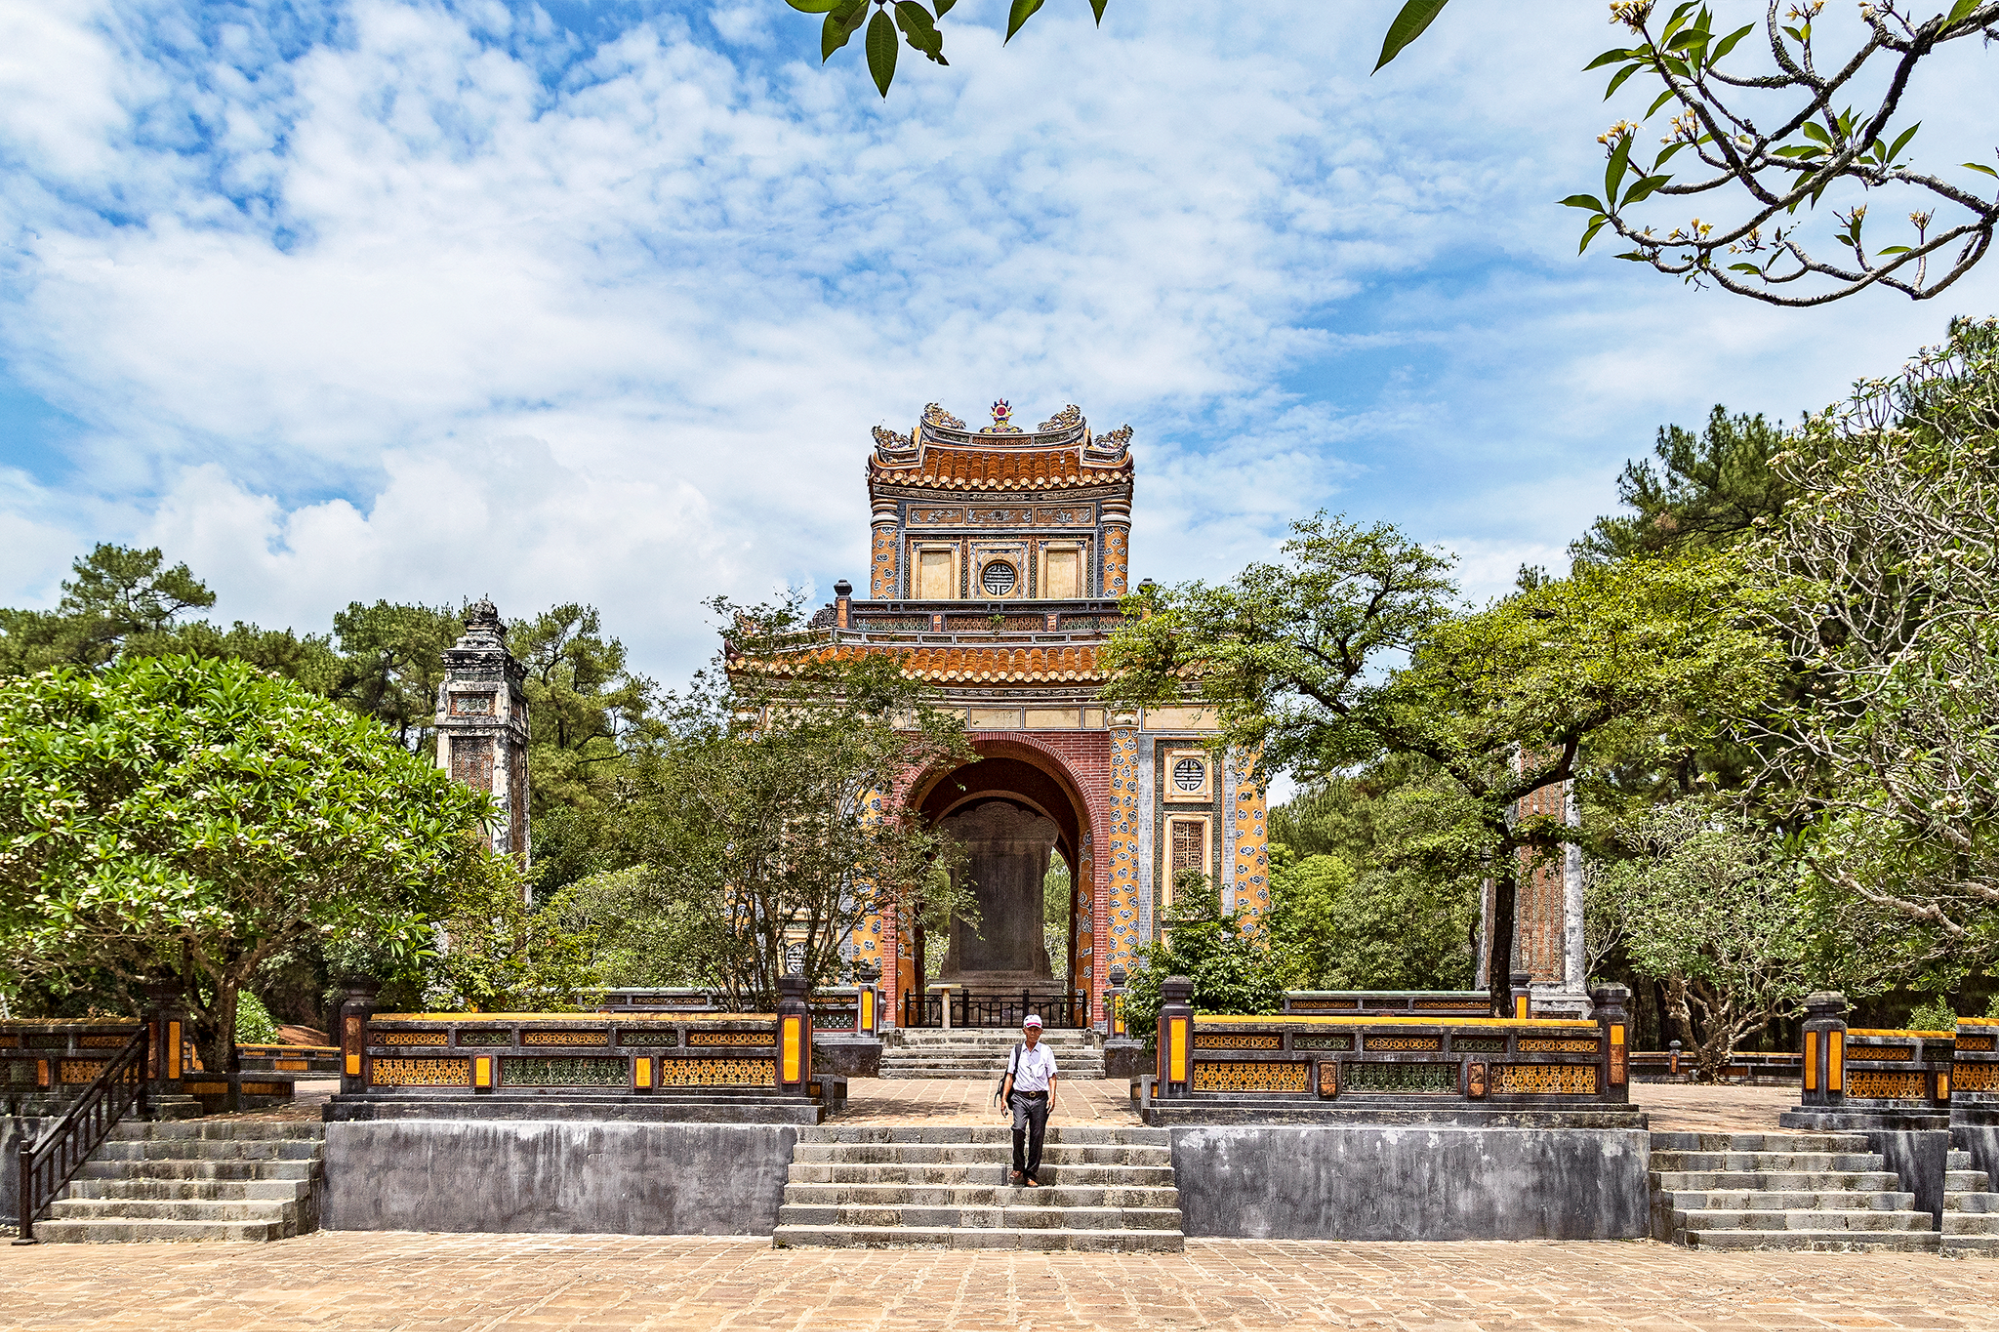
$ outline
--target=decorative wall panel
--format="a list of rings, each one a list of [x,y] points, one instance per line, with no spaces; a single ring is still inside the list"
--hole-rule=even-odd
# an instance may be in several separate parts
[[[1515,1064],[1492,1066],[1492,1090],[1495,1094],[1538,1095],[1589,1095],[1598,1092],[1598,1067],[1592,1064]]]
[[[1303,1093],[1311,1090],[1310,1078],[1311,1066],[1304,1062],[1227,1061],[1194,1061],[1192,1089],[1197,1092],[1252,1092]]]
[[[521,1045],[526,1046],[603,1046],[608,1044],[608,1033],[602,1032],[555,1031],[527,1031],[522,1034]]]
[[[501,1083],[510,1086],[623,1086],[628,1079],[628,1065],[624,1059],[603,1057],[549,1058],[541,1057],[504,1057],[501,1061]]]
[[[1353,1062],[1345,1062],[1343,1079],[1346,1090],[1356,1092],[1429,1093],[1452,1093],[1458,1090],[1458,1067],[1456,1063]]]
[[[1863,1071],[1848,1069],[1846,1077],[1846,1093],[1849,1098],[1872,1099],[1925,1099],[1927,1095],[1926,1078],[1922,1073],[1913,1071]]]
[[[659,1060],[661,1086],[731,1086],[776,1087],[776,1060],[752,1058],[683,1059],[665,1058]]]
[[[1234,1034],[1214,1032],[1203,1033],[1196,1031],[1193,1045],[1198,1049],[1207,1048],[1229,1049],[1282,1050],[1282,1040],[1278,1034],[1268,1033]]]
[[[1369,1051],[1390,1052],[1441,1052],[1441,1036],[1385,1036],[1368,1033],[1364,1039],[1364,1049]]]
[[[421,1059],[379,1058],[373,1061],[371,1082],[377,1085],[400,1086],[470,1086],[469,1059]]]
[[[1518,1039],[1517,1050],[1522,1053],[1535,1053],[1599,1054],[1600,1049],[1598,1040],[1593,1038],[1573,1039],[1562,1039],[1522,1037]],[[1469,1049],[1459,1044],[1458,1049]]]
[[[447,1042],[448,1034],[444,1031],[377,1031],[370,1034],[372,1044],[386,1046],[444,1046]]]
[[[777,1041],[775,1033],[770,1031],[718,1032],[710,1031],[698,1031],[688,1033],[687,1044],[691,1047],[711,1047],[724,1046],[747,1047],[775,1047]]]

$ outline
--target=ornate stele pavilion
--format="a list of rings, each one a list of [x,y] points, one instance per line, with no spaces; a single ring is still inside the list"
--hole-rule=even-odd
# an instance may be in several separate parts
[[[851,943],[852,959],[882,970],[882,987],[899,1018],[922,993],[924,962],[945,951],[938,983],[1018,998],[1024,989],[1070,1024],[1100,1023],[1110,967],[1129,964],[1138,945],[1155,939],[1176,872],[1199,869],[1220,887],[1224,903],[1260,920],[1269,902],[1264,796],[1204,745],[1215,729],[1207,711],[1186,706],[1114,713],[1102,703],[1101,649],[1122,618],[1117,604],[1129,589],[1129,538],[1135,471],[1129,426],[1098,435],[1074,405],[1028,431],[1001,401],[989,426],[976,430],[932,403],[908,436],[878,427],[866,472],[872,516],[870,597],[860,600],[843,580],[811,626],[843,654],[889,653],[965,717],[981,761],[953,771],[916,774],[899,796],[966,842],[981,924],[954,923],[948,940],[925,939],[918,923],[870,917]],[[1067,863],[1073,887],[1067,957],[1049,958],[1043,943],[1042,878],[1052,857]]]

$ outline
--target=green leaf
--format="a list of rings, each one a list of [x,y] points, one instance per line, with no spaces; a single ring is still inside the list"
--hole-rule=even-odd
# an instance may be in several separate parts
[[[1877,252],[1877,256],[1885,256],[1910,253],[1914,247],[1904,246],[1891,246],[1882,249]]]
[[[1671,179],[1670,175],[1657,175],[1645,176],[1627,192],[1622,201],[1622,205],[1629,205],[1642,201]]]
[[[1753,31],[1755,24],[1746,25],[1723,38],[1716,44],[1708,63],[1711,67],[1725,57],[1748,34]]]
[[[840,19],[838,13],[829,13],[822,26],[822,63],[830,59],[831,54],[843,47],[851,37],[852,31]]]
[[[1586,251],[1588,247],[1598,233],[1608,223],[1608,218],[1600,214],[1590,220],[1582,237],[1578,251],[1579,255]]]
[[[1642,68],[1641,64],[1633,63],[1620,70],[1612,77],[1607,86],[1604,96],[1604,100],[1608,100],[1617,90],[1621,85]]]
[[[1639,251],[1619,253],[1616,258],[1638,262],[1650,262],[1651,257]]]
[[[1888,151],[1888,156],[1891,160],[1899,156],[1902,150],[1915,135],[1920,126],[1920,122],[1915,123],[1894,140]]]
[[[941,19],[955,6],[957,0],[933,0],[933,6],[936,16]]]
[[[1687,22],[1689,12],[1698,8],[1697,0],[1687,0],[1673,11],[1662,33],[1662,38],[1669,38]]]
[[[1655,159],[1653,166],[1655,171],[1665,163],[1686,145],[1686,140],[1677,140],[1662,149]]]
[[[1660,107],[1677,95],[1674,89],[1669,85],[1654,101],[1645,113],[1648,119],[1658,111]]]
[[[1005,40],[1007,43],[1017,33],[1021,26],[1041,8],[1045,0],[1013,0],[1009,13],[1008,27]]]
[[[1980,0],[1956,0],[1946,20],[1946,26],[1955,24],[1978,7]]]
[[[1374,73],[1394,59],[1423,33],[1445,6],[1448,0],[1407,0],[1387,29]]]
[[[1773,155],[1788,158],[1805,158],[1823,155],[1826,149],[1815,145],[1794,145],[1774,150]]]
[[[882,97],[885,98],[894,75],[899,45],[895,27],[886,14],[877,11],[869,23],[866,39],[866,51],[869,68]]]
[[[826,13],[832,11],[841,4],[843,0],[786,0],[791,7],[801,12],[808,13]]]
[[[1587,208],[1597,213],[1605,212],[1603,205],[1596,197],[1582,194],[1575,194],[1565,198],[1559,202],[1561,206]]]
[[[1100,26],[1108,0],[1090,0],[1096,23]]]
[[[1628,132],[1621,136],[1612,153],[1606,168],[1604,192],[1604,197],[1612,206],[1616,204],[1619,186],[1629,166],[1629,156],[1635,134]]]
[[[1761,269],[1757,265],[1749,263],[1736,263],[1728,266],[1730,271],[1750,273],[1753,274],[1760,273]]]
[[[942,36],[936,28],[929,12],[914,0],[896,0],[895,13],[897,26],[901,28],[910,46],[940,65],[949,65],[941,52]]]
[[[1988,166],[1977,163],[1968,162],[1960,164],[1969,169],[1983,173],[1989,176],[1999,177],[1999,172]]]
[[[1619,48],[1602,53],[1583,68],[1584,73],[1607,64],[1632,59],[1642,53],[1638,50]]]
[[[1801,130],[1806,136],[1821,144],[1830,146],[1832,142],[1831,137],[1827,130],[1812,121],[1806,121],[1801,125]]]

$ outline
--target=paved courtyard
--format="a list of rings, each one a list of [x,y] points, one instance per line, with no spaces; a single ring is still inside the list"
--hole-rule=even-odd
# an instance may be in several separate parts
[[[1346,1244],[1331,1242],[1190,1241],[1184,1255],[1101,1256],[928,1251],[778,1251],[760,1238],[565,1237],[323,1233],[274,1244],[0,1247],[0,1329],[1027,1329],[1830,1329],[1991,1328],[1999,1319],[1999,1263],[1915,1255],[1708,1254],[1641,1242],[1577,1244]]]

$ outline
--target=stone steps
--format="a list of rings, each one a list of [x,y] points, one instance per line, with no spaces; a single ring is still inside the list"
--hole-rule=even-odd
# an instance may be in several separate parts
[[[1185,1247],[1168,1137],[1163,1131],[1121,1127],[1055,1127],[1048,1132],[1037,1189],[1011,1185],[1011,1129],[1003,1126],[829,1126],[800,1131],[773,1238],[776,1245],[865,1248],[918,1247],[1177,1252]]]
[[[1985,1171],[1976,1169],[1970,1152],[1952,1149],[1946,1158],[1945,1192],[1941,1222],[1941,1252],[1950,1257],[1999,1257],[1999,1192],[1993,1192],[1991,1179]]]
[[[121,1123],[95,1152],[36,1226],[36,1237],[49,1243],[113,1243],[187,1241],[274,1241],[317,1229],[316,1187],[325,1127],[314,1122],[262,1122],[219,1119]]]
[[[1000,1079],[1020,1034],[1007,1029],[904,1029],[899,1029],[881,1055],[878,1073],[882,1078]],[[1102,1046],[1095,1033],[1077,1029],[1060,1029],[1046,1032],[1040,1041],[1053,1052],[1062,1078],[1096,1080],[1105,1076]]]
[[[1654,1238],[1697,1248],[1738,1250],[1937,1252],[1941,1244],[1931,1213],[1914,1209],[1914,1198],[1881,1156],[1870,1151],[1864,1133],[1830,1133],[1784,1135],[1654,1133],[1650,1165]]]

